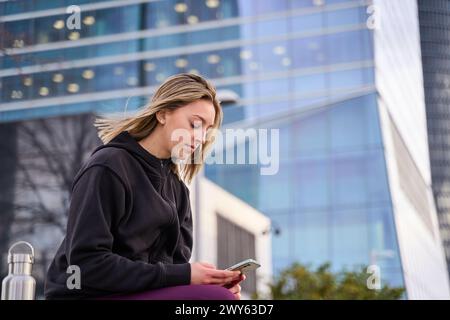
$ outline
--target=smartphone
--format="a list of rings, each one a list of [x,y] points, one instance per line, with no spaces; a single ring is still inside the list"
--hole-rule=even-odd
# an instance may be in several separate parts
[[[247,259],[245,260],[240,262],[226,269],[226,270],[237,271],[241,271],[241,273],[243,273],[254,270],[260,267],[261,266],[259,263],[252,259]]]

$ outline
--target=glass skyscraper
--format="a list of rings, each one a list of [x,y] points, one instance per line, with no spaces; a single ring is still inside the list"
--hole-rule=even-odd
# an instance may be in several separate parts
[[[275,273],[295,261],[316,265],[329,261],[335,270],[373,264],[380,266],[382,283],[406,287],[406,298],[449,297],[448,279],[436,217],[435,205],[432,199],[426,128],[417,4],[413,1],[338,1],[322,1],[317,7],[299,10],[299,15],[289,15],[284,20],[292,28],[285,31],[289,40],[281,46],[289,53],[292,64],[287,72],[274,71],[274,79],[265,80],[269,73],[263,74],[258,87],[243,92],[255,92],[255,98],[244,95],[244,103],[228,109],[228,113],[243,112],[245,120],[228,123],[227,128],[280,128],[280,168],[277,175],[261,176],[258,168],[247,165],[208,166],[205,173],[208,177],[271,217],[273,224],[281,230],[281,235],[273,237],[273,265]],[[260,57],[270,57],[270,67],[276,70],[278,43],[274,42],[271,53],[268,47],[262,54],[257,46],[246,49]],[[240,147],[249,151],[250,141]],[[253,30],[259,30],[259,24],[255,23]]]
[[[442,240],[446,252],[447,264],[450,271],[450,173],[448,169],[450,162],[450,97],[449,93],[450,81],[450,1],[446,0],[419,0],[420,33],[421,33],[422,52],[428,131],[433,191],[437,209]]]
[[[316,265],[330,261],[334,270],[372,264],[380,266],[382,283],[405,287],[407,298],[449,298],[449,286],[431,190],[423,86],[417,3],[413,0],[392,1],[328,0],[248,0],[164,1],[153,0],[105,1],[31,1],[19,0],[0,3],[0,26],[2,34],[0,121],[4,122],[89,112],[106,113],[136,109],[167,76],[182,72],[197,72],[212,80],[221,92],[231,92],[238,97],[236,102],[224,107],[224,128],[276,128],[280,130],[280,167],[277,175],[260,175],[261,165],[207,165],[204,175],[270,217],[281,233],[273,236],[273,266],[275,273],[295,261]],[[79,4],[81,17],[81,29],[68,29],[66,7]]]

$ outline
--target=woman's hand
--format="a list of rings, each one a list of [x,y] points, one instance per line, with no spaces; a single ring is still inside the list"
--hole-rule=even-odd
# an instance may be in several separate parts
[[[224,287],[228,288],[234,295],[237,300],[240,300],[241,298],[241,293],[240,295],[241,290],[241,286],[238,284],[246,279],[246,276],[243,274],[240,274],[238,279],[231,282],[231,283],[224,285]]]
[[[239,277],[240,271],[217,270],[215,266],[209,263],[203,262],[196,262],[191,264],[191,284],[211,284],[224,285],[234,280]]]

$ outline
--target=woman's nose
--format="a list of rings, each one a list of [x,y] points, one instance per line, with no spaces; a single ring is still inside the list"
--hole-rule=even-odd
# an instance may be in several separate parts
[[[206,130],[202,130],[198,132],[194,135],[195,146],[196,145],[202,144],[206,142],[206,138],[207,134]]]

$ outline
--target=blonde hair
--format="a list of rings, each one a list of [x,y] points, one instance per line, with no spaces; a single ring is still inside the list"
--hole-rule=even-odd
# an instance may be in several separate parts
[[[158,124],[156,113],[162,110],[173,110],[200,99],[205,99],[213,103],[215,111],[215,117],[213,126],[207,134],[205,142],[202,146],[200,153],[196,152],[188,158],[186,162],[182,164],[171,163],[171,168],[178,178],[190,183],[194,177],[202,167],[208,151],[214,142],[215,135],[222,123],[223,115],[220,103],[216,96],[216,89],[212,84],[202,77],[198,75],[189,73],[182,73],[170,77],[158,87],[151,100],[147,105],[134,116],[117,119],[109,118],[97,118],[94,125],[98,130],[98,135],[105,145],[109,142],[123,131],[127,131],[131,136],[137,140],[141,140],[150,134]],[[201,157],[201,161],[195,160],[196,155]]]

